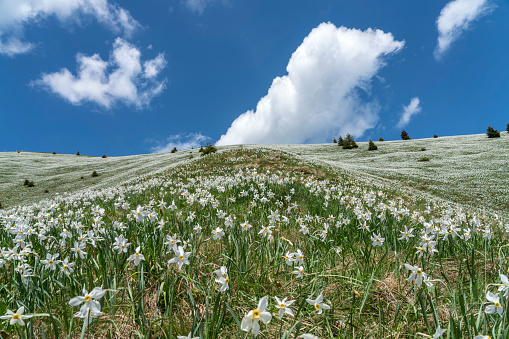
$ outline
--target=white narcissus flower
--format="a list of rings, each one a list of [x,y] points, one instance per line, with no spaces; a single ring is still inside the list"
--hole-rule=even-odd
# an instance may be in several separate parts
[[[222,228],[218,227],[216,229],[212,231],[213,237],[214,240],[221,239],[221,237],[225,235],[225,234]]]
[[[200,339],[200,337],[192,337],[192,333],[191,332],[187,335],[189,336],[177,336],[177,339]]]
[[[145,257],[140,252],[140,246],[138,246],[135,251],[135,253],[130,256],[127,260],[128,261],[134,261],[135,265],[136,266],[140,265],[139,264],[142,260],[145,261]]]
[[[423,272],[422,269],[416,266],[412,266],[408,264],[405,264],[405,267],[412,272],[409,278],[405,279],[408,281],[415,281],[415,283],[419,288],[422,284],[423,280],[426,280],[426,273]]]
[[[58,258],[59,254],[57,253],[53,255],[52,255],[48,253],[45,260],[41,260],[41,264],[42,262],[44,264],[46,269],[56,270],[56,265],[61,262],[59,260],[55,260]]]
[[[437,339],[441,337],[443,334],[447,332],[447,329],[441,329],[440,325],[438,325],[438,326],[435,333],[434,332],[433,339]]]
[[[72,306],[78,306],[84,302],[76,316],[80,318],[86,318],[87,326],[90,320],[90,315],[96,317],[102,315],[100,303],[96,300],[103,297],[106,291],[99,287],[95,287],[89,294],[83,285],[83,291],[82,289],[83,296],[78,296],[73,298],[68,302]]]
[[[291,273],[295,274],[297,277],[298,278],[303,278],[304,270],[303,266],[299,266],[295,267],[296,270]]]
[[[311,334],[303,334],[301,335],[297,338],[308,339],[320,339],[316,336]]]
[[[373,234],[373,236],[371,236],[372,244],[374,246],[382,246],[385,240],[385,238],[382,238],[380,234]]]
[[[69,274],[73,272],[74,271],[73,268],[75,265],[75,263],[69,263],[69,262],[68,258],[66,258],[61,262],[62,265],[61,269],[64,273]]]
[[[275,298],[277,303],[275,307],[279,309],[279,317],[281,320],[284,314],[288,314],[293,317],[294,316],[293,312],[289,307],[297,300],[294,300],[286,301],[287,298],[285,298],[282,300],[281,300],[276,296]]]
[[[488,314],[494,314],[495,312],[502,316],[503,312],[503,308],[500,302],[500,298],[496,295],[489,291],[486,295],[486,299],[492,303],[486,307],[485,312]]]
[[[32,317],[32,315],[23,315],[24,311],[24,307],[22,305],[15,313],[10,310],[7,310],[6,315],[0,316],[0,319],[4,320],[9,319],[10,319],[9,324],[12,325],[17,324],[24,327],[24,323],[23,319],[28,319]]]
[[[321,292],[320,294],[315,300],[311,299],[306,299],[306,303],[307,302],[315,308],[318,312],[318,314],[321,314],[323,309],[327,310],[331,309],[331,307],[323,302],[323,296]]]
[[[268,303],[267,301],[267,297],[263,297],[258,303],[258,307],[254,310],[249,311],[244,317],[241,324],[241,329],[246,332],[251,331],[253,336],[255,337],[258,335],[260,327],[259,322],[260,320],[265,324],[269,323],[272,317],[270,313],[265,311],[267,307]]]
[[[502,286],[499,286],[498,290],[499,292],[503,292],[505,297],[509,294],[509,280],[507,276],[503,274],[500,274],[500,278],[502,283]]]
[[[178,265],[179,272],[184,264],[189,265],[190,263],[188,259],[191,253],[192,252],[184,252],[183,246],[173,247],[174,254],[175,252],[175,257],[169,260],[167,264],[177,263]]]

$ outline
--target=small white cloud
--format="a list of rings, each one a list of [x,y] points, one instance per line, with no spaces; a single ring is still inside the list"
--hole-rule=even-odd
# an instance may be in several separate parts
[[[191,134],[183,135],[179,134],[177,135],[173,135],[167,138],[164,143],[159,143],[155,146],[151,148],[151,153],[159,153],[170,152],[174,147],[178,150],[185,150],[193,148],[197,148],[203,145],[209,138],[205,136],[200,133],[189,133]]]
[[[183,0],[184,3],[187,8],[193,12],[194,12],[201,15],[204,11],[207,6],[213,3],[220,2],[224,5],[228,5],[228,0],[220,0],[222,1],[216,0]]]
[[[436,21],[437,28],[439,34],[436,49],[435,47],[434,55],[436,59],[440,59],[454,41],[457,40],[464,30],[468,29],[469,25],[476,19],[489,12],[493,7],[488,0],[453,0],[445,5]]]
[[[411,118],[415,115],[421,112],[420,101],[418,97],[413,97],[410,102],[409,105],[403,107],[403,111],[400,118],[399,122],[397,123],[397,127],[402,128],[409,124]]]
[[[351,134],[358,137],[368,129],[375,127],[380,109],[376,99],[368,102],[362,99],[360,94],[363,90],[369,95],[370,81],[384,65],[383,57],[399,51],[404,45],[404,41],[395,41],[392,34],[378,30],[368,29],[364,31],[336,26],[330,23],[322,23],[310,33],[292,55],[287,66],[287,75],[275,78],[266,96],[260,99],[255,110],[249,110],[238,117],[216,144],[220,145],[254,143],[291,143],[324,142],[340,135]]]
[[[69,101],[71,103],[77,105],[87,101],[96,103],[104,108],[109,108],[118,101],[139,108],[149,105],[153,97],[161,93],[166,84],[165,80],[158,81],[156,78],[167,64],[163,54],[159,54],[155,59],[145,61],[143,67],[140,60],[141,54],[138,49],[121,38],[117,38],[113,45],[113,50],[108,61],[104,61],[98,54],[86,56],[81,53],[77,55],[78,71],[76,77],[67,68],[55,73],[45,74],[38,80],[32,83],[41,86]]]
[[[25,26],[41,24],[47,19],[51,17],[55,17],[61,22],[74,22],[79,23],[82,18],[86,16],[90,16],[95,17],[97,21],[109,27],[114,31],[119,33],[123,32],[126,36],[130,36],[140,25],[130,14],[128,11],[120,7],[105,0],[1,0],[0,3],[0,53],[11,56],[28,52],[34,46],[30,43],[21,41]]]

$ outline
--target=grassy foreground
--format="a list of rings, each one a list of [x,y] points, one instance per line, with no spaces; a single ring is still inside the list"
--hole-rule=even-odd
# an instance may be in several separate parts
[[[446,331],[442,338],[473,338],[481,333],[498,339],[509,335],[506,292],[509,284],[501,274],[507,273],[507,238],[503,219],[474,213],[457,206],[404,195],[389,186],[369,182],[280,151],[237,149],[212,155],[174,167],[171,171],[150,175],[111,188],[61,196],[30,206],[0,211],[3,228],[0,232],[1,258],[0,315],[5,315],[0,334],[30,338],[129,338],[175,338],[179,336],[207,338],[246,338],[256,334],[256,326],[260,325],[259,338],[432,338],[439,326]],[[22,313],[38,315],[24,320],[24,325],[9,324],[16,315],[23,320]]]

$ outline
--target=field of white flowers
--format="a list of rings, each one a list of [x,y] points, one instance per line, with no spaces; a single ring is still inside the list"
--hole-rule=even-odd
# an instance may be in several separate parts
[[[351,167],[344,171],[331,160],[324,159],[330,145],[312,146],[271,146],[272,150],[253,147],[234,147],[203,157],[187,152],[161,156],[151,164],[150,155],[135,161],[113,180],[113,159],[83,159],[90,162],[85,169],[76,164],[77,177],[95,170],[100,174],[97,189],[69,186],[69,194],[60,194],[33,204],[11,206],[0,211],[0,282],[0,336],[27,338],[422,338],[506,338],[509,334],[509,300],[507,220],[491,213],[482,213],[443,199],[426,199],[426,195],[412,195],[411,188],[403,193],[398,186],[358,177]],[[16,180],[22,179],[26,168],[19,167]],[[341,158],[354,157],[343,152]]]
[[[403,186],[411,189],[412,193],[432,200],[439,198],[459,203],[473,210],[486,210],[509,217],[509,196],[507,188],[509,184],[509,133],[502,132],[500,138],[489,139],[485,134],[432,138],[407,141],[393,141],[375,142],[378,151],[368,151],[367,142],[359,143],[359,149],[344,150],[334,144],[310,145],[271,145],[270,148],[300,154],[304,160],[325,164],[347,171],[356,177],[371,180],[382,181],[389,185]],[[428,157],[429,161],[418,161]]]

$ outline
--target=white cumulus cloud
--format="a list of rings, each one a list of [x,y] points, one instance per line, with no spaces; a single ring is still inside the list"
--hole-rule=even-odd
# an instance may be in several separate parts
[[[151,148],[151,153],[159,153],[170,152],[175,146],[179,150],[185,150],[193,148],[197,148],[203,145],[209,138],[205,136],[200,133],[190,133],[186,135],[179,134],[170,136],[162,143],[159,142],[158,145]]]
[[[77,75],[73,75],[66,67],[55,73],[43,74],[41,78],[32,83],[41,86],[69,101],[71,103],[77,105],[87,101],[95,103],[105,108],[110,108],[113,104],[120,102],[140,108],[149,104],[153,97],[161,93],[166,84],[166,80],[157,80],[157,76],[166,65],[166,61],[163,54],[159,54],[155,59],[145,61],[142,66],[140,50],[121,38],[117,38],[113,45],[113,50],[108,61],[104,61],[98,54],[87,56],[80,53],[76,57],[78,66]]]
[[[436,21],[439,36],[434,54],[437,59],[440,59],[444,52],[448,50],[450,46],[473,21],[483,15],[489,12],[493,7],[488,0],[453,0],[445,5]]]
[[[123,32],[127,37],[141,25],[132,17],[128,11],[117,5],[111,3],[106,0],[0,0],[0,54],[12,56],[17,54],[26,53],[33,47],[32,43],[23,41],[23,33],[25,25],[41,25],[47,18],[54,17],[61,22],[68,22],[79,23],[81,19],[87,16],[93,17],[99,22],[109,27],[117,33]]]
[[[238,117],[216,144],[220,145],[252,143],[291,143],[322,142],[330,140],[340,134],[350,133],[354,136],[360,136],[366,130],[374,127],[378,120],[379,106],[375,101],[367,102],[360,98],[361,91],[369,92],[371,80],[384,65],[383,57],[398,51],[404,46],[404,41],[396,41],[391,33],[370,29],[362,30],[337,27],[331,23],[323,23],[314,28],[292,55],[287,66],[287,75],[275,78],[266,96],[260,99],[255,110],[249,110]]]
[[[397,127],[402,128],[409,124],[411,118],[416,114],[420,112],[421,112],[420,101],[418,97],[415,97],[411,99],[410,103],[406,106],[403,107],[403,111],[400,118],[399,122],[397,123]]]

